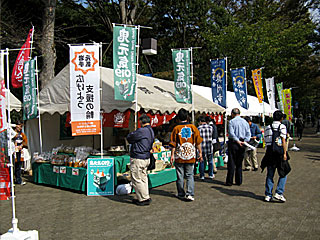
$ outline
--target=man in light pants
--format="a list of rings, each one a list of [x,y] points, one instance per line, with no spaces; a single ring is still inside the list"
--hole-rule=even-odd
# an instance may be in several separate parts
[[[150,205],[151,199],[149,195],[148,181],[147,174],[147,169],[150,163],[150,151],[152,147],[154,139],[154,133],[150,125],[150,118],[146,114],[142,114],[139,120],[141,127],[135,131],[128,134],[127,141],[131,144],[130,155],[130,168],[132,183],[136,193],[136,198],[132,202],[140,206]]]

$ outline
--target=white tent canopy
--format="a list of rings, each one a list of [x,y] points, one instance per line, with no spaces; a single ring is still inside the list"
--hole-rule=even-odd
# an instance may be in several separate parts
[[[230,115],[233,108],[239,108],[240,111],[242,116],[255,116],[262,115],[263,113],[263,104],[259,102],[258,98],[250,95],[248,95],[248,100],[249,108],[247,109],[242,108],[237,100],[235,95],[234,92],[227,91],[227,107],[226,112],[229,116]],[[194,85],[192,90],[196,93],[200,94],[207,99],[211,101],[212,101],[212,95],[211,88],[202,86]],[[267,103],[265,101],[264,106],[265,110],[264,111],[266,116],[272,116],[272,115],[275,110],[271,109],[271,106]]]
[[[11,110],[21,111],[22,108],[20,100],[18,99],[10,92],[10,110],[13,111]],[[6,101],[6,109],[8,109],[8,101]],[[8,98],[6,95],[6,99],[8,99]],[[5,94],[7,95],[7,93]]]
[[[138,111],[142,108],[146,111],[159,111],[163,113],[167,111],[170,112],[177,112],[181,107],[191,112],[191,104],[178,103],[175,99],[174,90],[174,82],[140,75],[137,75],[138,81]],[[70,96],[69,89],[70,75],[69,64],[45,87],[40,91],[40,105],[41,113],[48,113],[53,114],[56,112],[62,114],[70,110]],[[135,104],[132,102],[114,100],[114,86],[113,69],[101,67],[100,70],[100,74],[102,81],[102,97],[101,108],[106,112],[110,112],[115,109],[123,112],[128,109],[135,110]],[[209,100],[194,92],[194,107],[196,112],[224,112],[224,108],[221,107]]]

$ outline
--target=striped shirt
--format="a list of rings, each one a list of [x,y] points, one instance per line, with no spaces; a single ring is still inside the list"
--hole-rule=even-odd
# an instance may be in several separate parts
[[[275,130],[277,130],[280,124],[280,137],[286,138],[287,132],[286,126],[285,125],[280,123],[280,121],[274,121],[272,124],[272,128]],[[271,125],[270,125],[266,127],[265,132],[265,137],[264,135],[266,146],[271,146],[272,140],[272,132]]]
[[[205,155],[212,154],[213,152],[213,145],[212,147],[214,136],[213,127],[208,124],[203,124],[199,126],[198,129],[200,133],[200,135],[203,140],[201,144],[202,154]]]

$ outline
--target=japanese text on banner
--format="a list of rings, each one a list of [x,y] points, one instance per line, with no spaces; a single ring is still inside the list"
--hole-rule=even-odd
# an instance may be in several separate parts
[[[35,118],[38,116],[37,101],[37,88],[35,78],[35,60],[29,60],[31,61],[27,61],[24,63],[23,86],[23,120],[27,120]]]
[[[190,50],[173,50],[172,55],[173,62],[174,68],[174,81],[176,101],[179,102],[192,104],[192,96],[190,82]]]
[[[259,101],[259,103],[262,103],[263,99],[262,81],[261,70],[261,69],[255,69],[257,70],[252,70],[252,77],[256,93],[257,97]]]
[[[211,60],[211,84],[212,96],[213,102],[225,108],[226,108],[226,78],[225,74],[226,68],[226,63],[225,59],[218,59],[214,60]]]
[[[231,74],[234,92],[237,99],[239,103],[242,108],[248,109],[247,96],[247,85],[245,77],[245,68],[239,68],[237,69],[233,69],[231,70]]]
[[[114,89],[115,99],[118,100],[133,101],[135,98],[136,74],[136,38],[137,30],[135,27],[115,26],[113,30],[113,56],[114,78]]]
[[[83,135],[95,135],[100,134],[101,130],[100,115],[100,79],[99,56],[99,45],[87,45],[83,46],[70,46],[70,93],[71,115],[72,136]]]

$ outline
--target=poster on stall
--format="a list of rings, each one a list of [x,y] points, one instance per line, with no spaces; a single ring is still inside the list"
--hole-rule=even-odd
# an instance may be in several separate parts
[[[118,26],[114,26],[113,31],[113,57],[114,79],[114,92],[115,100],[134,101],[135,97],[136,77],[136,55],[137,29],[136,27]]]
[[[101,133],[100,112],[100,79],[99,56],[99,45],[93,45],[70,46],[70,98],[71,118],[72,136],[87,135],[97,135]]]
[[[88,160],[87,171],[87,195],[90,196],[101,196],[114,195],[114,159],[112,158],[89,158]]]

